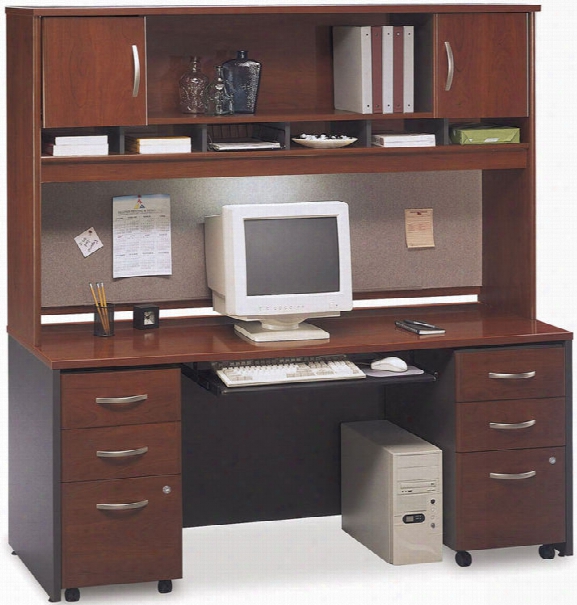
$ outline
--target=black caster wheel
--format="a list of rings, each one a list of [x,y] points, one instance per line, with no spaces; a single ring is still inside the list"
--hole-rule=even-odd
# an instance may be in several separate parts
[[[68,602],[76,602],[80,600],[80,592],[78,588],[69,588],[65,590],[65,600]]]
[[[170,593],[172,590],[172,581],[170,580],[162,580],[158,581],[158,592],[163,594]]]
[[[552,545],[546,544],[545,544],[539,547],[539,555],[540,555],[542,559],[554,559],[555,557],[555,549]]]
[[[459,567],[467,567],[471,565],[472,561],[472,557],[470,553],[466,551],[458,551],[455,555],[455,561]]]

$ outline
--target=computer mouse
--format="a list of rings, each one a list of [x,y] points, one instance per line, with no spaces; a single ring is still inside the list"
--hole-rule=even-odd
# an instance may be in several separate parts
[[[382,359],[376,360],[371,363],[371,369],[378,370],[383,370],[395,372],[406,372],[408,367],[405,361],[397,357],[387,357]]]

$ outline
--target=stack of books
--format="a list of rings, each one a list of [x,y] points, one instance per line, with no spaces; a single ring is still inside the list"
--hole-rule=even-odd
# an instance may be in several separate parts
[[[125,147],[127,152],[142,154],[152,154],[191,153],[192,149],[192,144],[191,137],[185,136],[147,136],[127,135],[125,139]]]
[[[391,147],[432,147],[436,145],[435,134],[419,133],[384,133],[380,134],[372,134],[372,144],[375,146],[390,148]]]
[[[414,113],[414,26],[334,26],[333,34],[334,105],[336,109],[366,114],[379,113]]]
[[[43,136],[43,154],[48,155],[61,157],[72,156],[101,156],[109,154],[108,135],[83,135],[47,134]]]

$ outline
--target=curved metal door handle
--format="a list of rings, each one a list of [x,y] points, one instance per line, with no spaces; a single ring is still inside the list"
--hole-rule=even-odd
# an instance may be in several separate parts
[[[128,503],[104,503],[96,504],[96,508],[99,510],[117,511],[124,510],[130,510],[139,509],[143,508],[147,506],[149,502],[148,500],[138,501],[140,502]]]
[[[528,371],[530,372],[516,373],[503,373],[489,372],[488,377],[492,379],[529,379],[535,377],[537,371]]]
[[[530,420],[518,423],[500,423],[490,422],[488,426],[492,429],[505,430],[510,430],[523,429],[528,428],[536,424],[536,419]]]
[[[149,447],[145,446],[140,448],[135,449],[112,451],[97,451],[96,453],[97,457],[104,458],[116,458],[129,457],[136,456],[144,454],[148,452],[148,448]]]
[[[133,90],[132,96],[137,97],[139,93],[141,74],[140,60],[139,57],[138,48],[136,45],[132,45],[132,49],[134,69]]]
[[[490,478],[494,479],[503,480],[522,480],[530,478],[536,476],[536,471],[527,471],[529,472],[511,474],[503,473],[489,473]]]
[[[94,401],[98,404],[126,404],[135,403],[147,400],[147,394],[141,394],[143,395],[138,395],[123,397],[97,397]]]
[[[455,66],[454,61],[454,57],[452,49],[450,42],[446,41],[444,42],[447,57],[448,69],[447,78],[445,86],[445,91],[450,91],[452,86],[454,75],[454,70]]]

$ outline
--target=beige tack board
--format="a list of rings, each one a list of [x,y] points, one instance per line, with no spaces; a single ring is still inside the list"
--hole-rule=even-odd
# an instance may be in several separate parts
[[[340,200],[349,203],[352,253],[353,287],[356,292],[368,292],[434,288],[480,286],[482,277],[482,183],[480,171],[442,171],[424,173],[234,177],[116,182],[45,184],[42,190],[42,306],[49,308],[92,304],[88,282],[104,281],[109,301],[119,303],[138,303],[204,299],[209,298],[205,272],[203,222],[205,216],[218,213],[221,205],[240,203],[279,203],[322,200]],[[171,207],[173,274],[165,277],[112,278],[112,198],[116,196],[159,193],[171,195]],[[405,211],[409,208],[433,208],[435,248],[408,250],[405,237]],[[73,239],[93,226],[105,246],[85,259]]]

